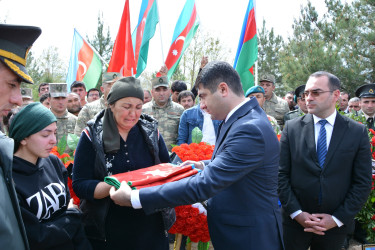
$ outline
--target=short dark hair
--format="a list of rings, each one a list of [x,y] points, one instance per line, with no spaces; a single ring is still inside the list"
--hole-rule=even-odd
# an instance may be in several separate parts
[[[289,91],[284,95],[287,96],[285,95],[290,94],[294,95],[294,91]]]
[[[348,95],[348,100],[352,99],[351,98],[350,94],[349,93],[345,91],[341,91],[340,94],[341,95]]]
[[[92,88],[88,90],[87,93],[87,97],[89,97],[89,93],[93,91],[98,91],[99,92],[99,96],[101,97],[101,93],[98,89],[94,88]]]
[[[46,83],[41,83],[38,87],[38,93],[40,93],[41,86],[42,87],[48,85],[49,87],[49,83],[44,82]]]
[[[222,61],[212,61],[207,64],[202,70],[200,79],[198,84],[205,88],[210,90],[212,93],[216,92],[218,86],[220,82],[225,82],[232,91],[238,96],[243,96],[244,94],[239,74],[237,72],[229,63]]]
[[[39,100],[41,104],[42,103],[46,100],[46,99],[50,97],[50,94],[48,93],[46,93],[42,95]]]
[[[84,82],[79,81],[75,81],[71,84],[70,89],[71,92],[73,88],[82,87],[86,90],[86,86],[85,86]]]
[[[174,81],[171,85],[171,88],[172,92],[176,92],[174,91],[180,92],[186,90],[187,90],[187,85],[184,81],[178,80]]]
[[[339,78],[336,76],[328,72],[324,71],[319,71],[310,75],[310,77],[318,78],[319,77],[326,76],[328,79],[329,84],[329,88],[331,91],[338,90],[341,88],[341,84]]]
[[[187,90],[183,90],[185,91],[181,91],[178,96],[178,102],[182,101],[180,100],[184,98],[185,98],[189,96],[191,96],[193,101],[195,100],[195,96],[194,95],[191,91]]]

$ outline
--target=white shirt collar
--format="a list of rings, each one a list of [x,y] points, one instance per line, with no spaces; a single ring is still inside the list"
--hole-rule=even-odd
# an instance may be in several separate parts
[[[331,114],[331,115],[324,119],[332,126],[334,126],[335,121],[337,113],[336,110]],[[318,117],[314,115],[313,114],[314,124],[316,124],[321,120],[323,119]]]
[[[362,111],[362,113],[365,117],[367,121],[368,118],[375,118],[373,116],[371,117],[366,114]]]
[[[241,107],[248,101],[250,100],[247,98],[245,98],[245,100],[232,109],[228,114],[224,122],[227,122],[229,118],[233,115],[233,113],[239,109]]]

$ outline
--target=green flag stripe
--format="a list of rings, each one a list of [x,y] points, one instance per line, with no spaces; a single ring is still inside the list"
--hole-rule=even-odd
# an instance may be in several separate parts
[[[101,75],[102,71],[102,63],[98,56],[97,56],[95,52],[94,53],[93,58],[91,63],[86,73],[84,79],[83,77],[83,82],[85,83],[87,90],[92,89],[90,88],[95,88],[98,81]]]
[[[146,25],[144,29],[144,32],[140,49],[139,54],[139,56],[137,66],[137,72],[136,77],[140,77],[138,76],[143,72],[146,67],[147,63],[149,44],[149,40],[154,36],[156,28],[156,26],[159,21],[158,17],[156,1],[155,0],[147,16],[146,23]]]
[[[168,74],[167,75],[169,80],[175,71],[185,51],[188,47],[196,32],[199,26],[199,22],[195,22],[193,26],[190,30],[190,31],[187,35],[185,39],[185,40],[182,51],[180,54],[180,56],[174,65],[168,70]]]
[[[257,36],[255,35],[252,39],[243,44],[238,60],[236,68],[236,71],[239,73],[243,87],[244,93],[249,88],[253,86],[254,86],[254,77],[249,70],[254,64],[257,59],[258,52],[257,41]]]

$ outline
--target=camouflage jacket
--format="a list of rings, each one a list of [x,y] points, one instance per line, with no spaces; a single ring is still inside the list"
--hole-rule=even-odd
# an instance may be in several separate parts
[[[95,115],[99,113],[101,111],[106,108],[104,97],[102,96],[100,99],[90,103],[88,103],[83,107],[78,116],[78,117],[74,131],[75,135],[80,136],[83,130],[87,125],[87,122],[95,117]]]
[[[266,114],[274,117],[277,121],[281,128],[284,123],[284,116],[288,111],[289,113],[289,107],[287,102],[279,97],[274,93],[273,94],[270,100],[266,100],[263,105],[263,109],[266,113]]]
[[[289,112],[284,115],[284,123],[286,123],[286,121],[291,120],[295,118],[297,118],[304,115],[304,112],[299,108],[295,110]]]
[[[57,119],[57,143],[65,134],[67,137],[68,133],[73,134],[77,119],[77,117],[66,110],[63,116],[59,117],[55,115]]]
[[[158,122],[159,130],[163,137],[169,151],[171,151],[171,144],[177,144],[178,129],[180,120],[180,117],[184,111],[184,107],[179,104],[174,102],[173,103],[170,97],[166,106],[161,108],[157,105],[154,100],[148,103],[143,106],[143,112],[154,117]]]

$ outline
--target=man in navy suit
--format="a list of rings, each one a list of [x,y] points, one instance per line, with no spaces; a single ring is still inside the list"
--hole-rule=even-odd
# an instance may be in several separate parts
[[[118,191],[111,189],[111,197],[115,203],[136,208],[143,208],[147,215],[166,207],[172,207],[208,200],[207,218],[211,239],[215,249],[247,249],[283,249],[282,238],[281,217],[278,205],[277,188],[277,180],[279,156],[279,143],[266,115],[255,98],[247,99],[244,94],[238,73],[226,62],[211,62],[202,70],[198,88],[202,107],[206,109],[215,120],[223,120],[218,133],[215,149],[211,160],[203,162],[188,162],[184,164],[194,163],[198,167],[205,170],[189,178],[159,186],[133,191],[124,183]]]
[[[327,72],[316,72],[310,76],[305,87],[304,96],[307,104],[308,114],[287,122],[282,134],[281,141],[279,180],[279,195],[282,205],[285,249],[317,249],[322,250],[340,249],[346,235],[353,227],[353,219],[367,199],[371,188],[371,157],[369,140],[365,126],[339,114],[336,110],[335,106],[340,96],[340,80],[335,76]]]

